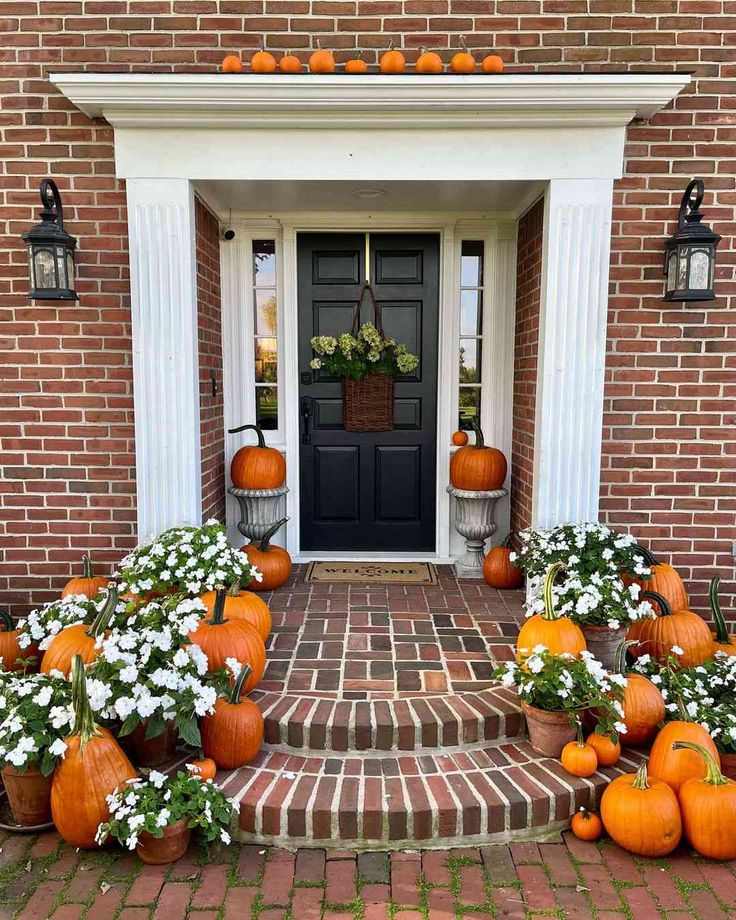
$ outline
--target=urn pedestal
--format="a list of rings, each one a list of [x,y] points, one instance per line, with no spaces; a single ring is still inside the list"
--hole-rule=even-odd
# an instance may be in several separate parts
[[[448,492],[455,500],[455,528],[459,534],[465,538],[466,553],[455,565],[457,578],[468,579],[483,579],[484,546],[485,542],[498,529],[494,519],[496,502],[508,494],[507,490],[503,489],[488,491],[471,491],[458,489],[451,485],[446,488]]]
[[[285,485],[275,489],[246,490],[230,487],[227,491],[237,499],[240,507],[240,520],[237,525],[239,531],[243,536],[252,541],[260,540],[265,534],[277,521],[286,516],[286,496],[288,489]]]

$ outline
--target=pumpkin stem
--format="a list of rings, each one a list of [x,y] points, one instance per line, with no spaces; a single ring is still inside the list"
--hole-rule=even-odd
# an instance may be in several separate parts
[[[224,586],[220,586],[215,589],[216,596],[212,618],[210,622],[213,625],[220,625],[225,622],[224,613],[226,600],[228,592]]]
[[[228,700],[231,704],[236,704],[240,702],[243,687],[252,670],[248,663],[243,663],[239,674],[231,690]]]
[[[651,551],[639,544],[634,544],[633,549],[643,556],[646,565],[651,568],[659,563]]]
[[[649,789],[647,766],[647,762],[643,761],[637,771],[632,787],[639,790],[644,790]]]
[[[82,577],[86,579],[91,579],[93,576],[93,570],[92,566],[91,557],[87,554],[82,555]]]
[[[685,706],[682,696],[678,694],[675,699],[676,704],[678,709],[678,713],[682,721],[686,722],[690,722],[691,720],[690,716]]]
[[[644,591],[641,595],[641,599],[653,599],[661,609],[661,616],[666,616],[671,615],[672,611],[671,606],[663,595],[653,591]]]
[[[266,447],[266,444],[262,429],[258,425],[250,424],[240,426],[228,430],[228,433],[237,433],[246,430],[252,430],[256,432],[258,443],[258,447],[262,449]]]
[[[502,543],[501,546],[509,549],[513,548],[513,544],[514,532],[511,530]]]
[[[699,754],[706,761],[706,775],[703,782],[713,785],[726,785],[730,782],[722,773],[718,763],[711,753],[703,746],[694,742],[684,741],[675,741],[672,746],[673,750],[689,749]]]
[[[14,623],[8,611],[4,610],[0,610],[0,624],[3,628],[3,631],[10,632],[14,629]]]
[[[720,607],[718,592],[720,581],[720,576],[714,576],[710,583],[709,590],[709,600],[715,626],[716,639],[718,643],[731,644],[731,638],[728,632],[724,617]]]
[[[583,734],[583,730],[582,721],[578,716],[576,719],[576,727],[577,745],[582,748],[585,744],[585,740]]]
[[[635,640],[629,640],[623,639],[616,648],[614,655],[614,672],[623,675],[627,674],[626,659],[626,653],[628,648],[640,644]]]
[[[108,626],[111,619],[115,612],[118,601],[118,595],[117,588],[114,584],[110,584],[107,589],[107,593],[104,604],[87,631],[87,635],[93,638],[97,638],[104,633]]]
[[[270,541],[279,529],[288,521],[288,517],[285,517],[278,521],[270,528],[265,532],[259,544],[259,550],[264,553],[268,551],[270,547],[269,548]]]
[[[481,429],[477,419],[473,418],[472,421],[472,427],[475,434],[475,444],[473,445],[475,448],[482,449],[485,447],[484,437]]]
[[[80,750],[84,749],[89,740],[99,732],[94,719],[89,700],[87,690],[85,668],[81,655],[75,655],[72,660],[71,673],[71,695],[74,714],[74,721],[71,734],[80,736]]]
[[[544,602],[544,609],[540,616],[547,620],[555,620],[559,618],[555,614],[553,592],[553,588],[554,582],[558,574],[567,568],[565,564],[561,562],[557,562],[550,567],[544,580],[543,596]]]
[[[460,35],[459,40],[461,46],[464,51],[468,51],[467,50],[466,40],[464,35]]]

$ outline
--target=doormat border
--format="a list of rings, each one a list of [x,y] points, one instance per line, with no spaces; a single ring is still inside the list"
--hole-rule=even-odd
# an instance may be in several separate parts
[[[404,563],[368,562],[314,561],[309,563],[304,576],[305,582],[318,584],[332,583],[355,583],[365,585],[402,585],[418,587],[427,587],[436,586],[439,582],[436,566],[432,563],[426,562],[408,562]],[[357,571],[340,573],[320,573],[319,568],[325,566],[337,566],[347,569],[364,569],[368,567],[375,567],[382,568],[394,566],[399,567],[411,567],[417,569],[416,576],[403,577],[399,574],[384,576],[379,575],[361,574]]]

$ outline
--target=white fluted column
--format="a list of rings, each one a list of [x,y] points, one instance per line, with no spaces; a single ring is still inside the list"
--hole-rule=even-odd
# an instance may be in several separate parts
[[[533,527],[550,527],[563,522],[598,520],[604,375],[606,338],[612,195],[612,179],[551,180],[545,204],[544,244],[536,407],[534,481],[533,486]]]
[[[130,255],[138,531],[138,540],[145,540],[165,528],[180,523],[200,523],[202,510],[194,199],[190,182],[183,179],[128,179],[127,194]]]

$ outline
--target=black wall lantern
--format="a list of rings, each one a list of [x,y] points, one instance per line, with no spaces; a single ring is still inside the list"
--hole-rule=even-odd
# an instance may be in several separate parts
[[[44,179],[40,185],[40,195],[42,204],[41,221],[22,236],[28,246],[31,288],[30,295],[31,299],[54,300],[78,300],[74,285],[75,276],[74,255],[77,241],[63,229],[63,210],[59,191],[53,179]]]
[[[704,182],[695,178],[687,186],[680,205],[677,232],[667,241],[665,254],[664,273],[666,278],[665,301],[706,301],[715,299],[713,285],[716,249],[721,237],[701,222],[703,216],[699,209],[704,195]]]

